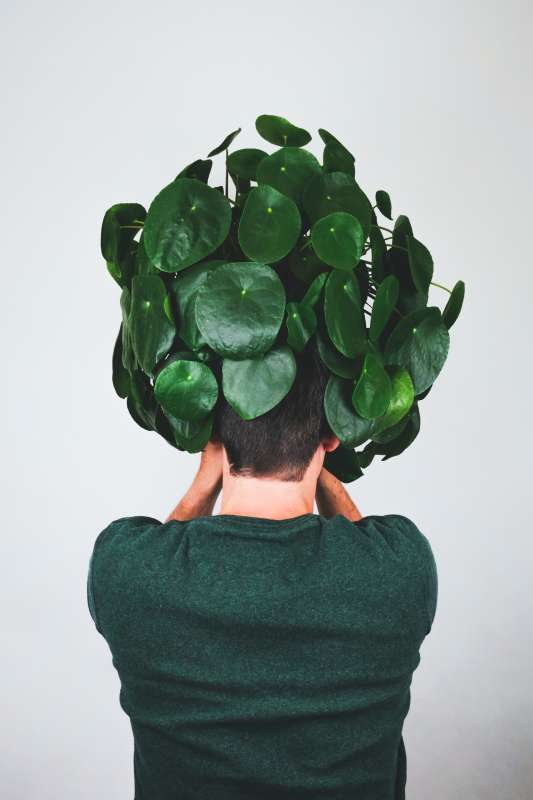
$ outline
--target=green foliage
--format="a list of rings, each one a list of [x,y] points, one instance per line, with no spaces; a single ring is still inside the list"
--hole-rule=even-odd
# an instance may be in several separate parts
[[[202,450],[212,434],[214,411],[222,395],[245,421],[255,419],[277,405],[291,390],[303,351],[316,350],[329,375],[324,401],[326,419],[342,445],[326,457],[326,467],[345,482],[359,478],[377,455],[386,460],[400,454],[414,441],[420,430],[420,401],[428,395],[448,356],[450,330],[461,312],[466,286],[457,280],[443,311],[427,301],[433,280],[433,259],[428,247],[415,237],[409,217],[400,214],[391,226],[392,206],[388,192],[377,190],[374,206],[355,178],[355,157],[335,136],[321,127],[318,131],[324,146],[321,161],[307,148],[311,134],[280,116],[260,115],[255,130],[274,147],[229,150],[241,127],[226,136],[209,154],[186,165],[146,208],[136,202],[111,205],[102,222],[101,251],[109,274],[119,286],[122,321],[112,352],[112,384],[138,426],[159,433],[170,445],[190,453]],[[225,186],[209,186],[213,159],[219,156],[226,171]],[[230,197],[228,178],[232,178],[236,193]]]

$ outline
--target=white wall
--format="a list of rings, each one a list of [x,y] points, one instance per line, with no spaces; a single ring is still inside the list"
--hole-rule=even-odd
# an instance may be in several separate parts
[[[236,126],[244,127],[238,146],[261,146],[253,124],[259,113],[281,114],[311,130],[328,127],[356,153],[359,180],[367,190],[389,189],[395,213],[406,212],[435,257],[436,279],[448,285],[463,277],[468,287],[463,316],[454,328],[448,364],[422,408],[422,434],[400,459],[375,464],[351,490],[364,513],[401,512],[412,517],[431,540],[438,563],[440,587],[437,617],[414,679],[412,704],[405,730],[408,755],[408,796],[413,800],[525,800],[533,793],[531,657],[530,393],[531,389],[531,58],[532,11],[526,2],[339,2],[165,2],[20,3],[4,6],[2,27],[2,246],[3,487],[2,586],[2,795],[10,800],[133,796],[129,722],[118,706],[118,682],[105,641],[94,630],[85,602],[86,570],[95,538],[111,519],[138,513],[164,518],[185,488],[198,459],[172,450],[163,440],[136,427],[112,389],[109,360],[119,320],[118,289],[107,274],[98,249],[102,212],[115,201],[147,202],[188,162],[203,156]],[[437,289],[431,299],[442,305],[447,297]]]

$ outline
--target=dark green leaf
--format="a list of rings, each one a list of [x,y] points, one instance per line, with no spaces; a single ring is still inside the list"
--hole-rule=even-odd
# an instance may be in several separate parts
[[[170,288],[172,293],[175,298],[178,311],[179,323],[178,333],[180,337],[187,346],[196,351],[207,344],[196,323],[195,308],[196,295],[200,287],[204,283],[211,271],[225,262],[221,260],[208,260],[199,263],[181,272],[171,281]]]
[[[327,334],[323,333],[318,328],[316,336],[317,346],[320,358],[326,367],[333,373],[341,378],[352,379],[357,375],[361,367],[361,359],[350,359],[340,353],[331,343],[327,337]]]
[[[389,195],[386,191],[382,190],[378,190],[376,193],[376,204],[380,212],[387,218],[392,220],[391,200]]]
[[[324,462],[324,467],[342,482],[347,483],[351,482],[362,476],[363,474],[357,455],[353,449],[339,445],[336,449],[326,454]]]
[[[351,398],[353,383],[333,375],[329,379],[326,389],[324,401],[325,412],[328,423],[332,431],[339,439],[342,445],[353,448],[366,441],[370,437],[375,425],[375,421],[362,418],[354,410]]]
[[[355,160],[353,155],[338,141],[330,141],[325,144],[323,155],[323,168],[326,173],[339,172],[343,172],[353,177],[355,174]]]
[[[167,354],[173,343],[175,332],[175,326],[168,317],[164,307],[167,296],[166,288],[162,279],[156,275],[142,275],[133,277],[132,283],[131,308],[129,318],[133,347],[138,363],[147,374],[151,374],[156,363]]]
[[[348,358],[353,358],[366,350],[366,329],[361,307],[360,295],[357,279],[353,273],[345,273],[334,270],[330,274],[326,283],[324,309],[326,325],[330,338],[337,349]]]
[[[136,234],[143,226],[146,215],[146,211],[142,205],[134,203],[120,203],[109,208],[104,217],[101,230],[101,251],[104,259],[118,266],[129,250],[133,239]]]
[[[323,272],[315,277],[309,286],[302,300],[302,304],[312,307],[315,306],[319,299],[327,278],[327,274]]]
[[[249,259],[267,263],[278,262],[294,248],[300,234],[301,224],[300,214],[295,202],[270,185],[261,185],[250,190],[241,217],[238,230],[239,243],[244,253]]]
[[[372,225],[370,233],[370,239],[372,262],[372,278],[375,283],[379,284],[384,280],[387,274],[387,250],[385,241],[382,232],[376,225]]]
[[[433,261],[430,253],[426,247],[419,241],[413,237],[407,237],[408,256],[412,279],[417,290],[422,293],[427,292],[429,286],[433,275]]]
[[[310,219],[311,223],[334,212],[343,211],[351,214],[359,220],[363,229],[365,241],[369,236],[372,217],[372,207],[367,197],[352,177],[342,172],[332,172],[328,174],[319,174],[313,177],[306,186],[302,200],[304,208]]]
[[[349,213],[343,212],[334,212],[314,223],[311,232],[312,245],[319,258],[336,269],[350,271],[356,266],[361,257],[365,239],[364,232],[359,220]]]
[[[373,303],[369,333],[370,338],[373,342],[377,342],[387,323],[397,303],[399,292],[399,282],[395,276],[390,275],[383,280],[378,289]]]
[[[407,247],[407,239],[413,236],[413,230],[409,218],[404,215],[399,215],[396,220],[393,229],[393,244],[398,246]]]
[[[371,353],[366,353],[364,360],[362,372],[355,384],[352,395],[352,403],[358,414],[366,419],[375,419],[385,414],[391,399],[392,389],[390,379],[379,358]]]
[[[411,313],[401,320],[393,330],[385,346],[385,353],[386,363],[404,367],[412,377],[415,395],[419,394],[432,384],[442,368],[446,359],[449,347],[449,334],[442,320],[440,310],[436,307],[428,307]]]
[[[133,347],[130,323],[131,299],[131,294],[129,288],[123,287],[120,300],[122,315],[122,360],[124,368],[130,373],[136,368],[136,362]]]
[[[122,398],[126,398],[130,390],[130,379],[128,371],[124,367],[122,358],[123,354],[122,349],[122,341],[123,329],[121,324],[114,346],[112,360],[112,380],[114,388],[118,396]]]
[[[317,319],[313,309],[302,301],[301,303],[292,302],[287,304],[287,317],[286,322],[288,335],[287,341],[291,348],[297,352],[301,352],[317,328]]]
[[[166,418],[176,444],[179,449],[192,453],[198,452],[204,449],[212,434],[213,420],[213,413],[199,420],[194,421],[184,420],[165,412],[165,418]]]
[[[240,133],[242,129],[239,127],[238,129],[227,135],[221,144],[208,153],[208,158],[217,155],[227,149],[234,139]]]
[[[457,319],[461,311],[464,299],[465,289],[465,283],[461,280],[455,284],[442,314],[442,319],[448,330],[450,329]]]
[[[153,389],[149,380],[142,370],[136,369],[131,373],[130,388],[127,404],[131,415],[140,426],[148,430],[154,430],[157,405],[154,395]]]
[[[234,151],[228,156],[227,165],[229,173],[240,178],[253,181],[257,181],[257,169],[259,164],[268,154],[263,150],[252,148],[244,148],[239,150]]]
[[[237,360],[224,359],[222,369],[223,392],[225,397],[234,410],[245,420],[251,420],[265,413],[278,404],[290,390],[296,375],[296,362],[290,348],[284,345],[270,350],[265,354],[253,359]]]
[[[291,272],[297,279],[306,284],[310,284],[319,274],[328,274],[330,268],[318,257],[311,246],[307,246],[303,249],[295,249],[289,259],[289,267]]]
[[[379,434],[386,430],[395,426],[401,421],[410,410],[414,401],[414,388],[412,380],[408,372],[402,368],[396,368],[392,371],[391,382],[391,394],[390,401],[383,417],[378,421],[374,434]]]
[[[277,335],[284,316],[285,304],[285,293],[283,285],[276,273],[271,267],[257,262],[231,262],[213,270],[198,292],[196,302],[196,322],[209,346],[223,357],[237,359],[253,358],[269,350]]]
[[[306,130],[297,127],[284,118],[279,116],[263,114],[256,119],[256,129],[260,136],[271,143],[283,147],[288,146],[301,147],[308,143],[312,137]]]
[[[306,150],[295,147],[284,147],[265,158],[259,163],[257,170],[257,179],[260,184],[268,184],[300,204],[303,191],[308,181],[316,174],[320,173],[321,169],[319,162],[313,154]]]
[[[193,178],[179,178],[162,190],[153,201],[149,209],[144,228],[144,244],[148,257],[156,267],[163,271],[174,272],[181,270],[203,259],[218,248],[228,234],[231,222],[231,208],[226,198],[218,191]]]
[[[383,456],[384,461],[401,454],[414,441],[418,434],[420,429],[420,416],[417,404],[414,404],[408,417],[406,425],[401,432],[398,437],[391,442],[384,444],[374,444],[375,449]]]
[[[202,182],[207,184],[212,167],[212,160],[210,159],[202,160],[204,159],[198,159],[187,166],[178,174],[177,178],[194,178],[199,180]]]
[[[216,402],[218,394],[218,386],[216,378],[208,366],[197,361],[181,360],[175,360],[170,363],[159,372],[155,384],[155,396],[167,414],[186,420],[194,421],[206,416],[212,409]]]

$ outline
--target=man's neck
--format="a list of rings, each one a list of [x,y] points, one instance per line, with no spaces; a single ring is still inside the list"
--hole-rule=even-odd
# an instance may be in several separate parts
[[[314,502],[314,491],[309,492],[303,482],[283,481],[268,478],[232,477],[230,482],[223,481],[220,513],[275,519],[286,519],[313,512]]]

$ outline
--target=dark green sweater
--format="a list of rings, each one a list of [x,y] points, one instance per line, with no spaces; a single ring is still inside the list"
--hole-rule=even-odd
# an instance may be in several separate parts
[[[330,519],[311,513],[285,520],[220,515],[164,524],[153,518],[137,516],[115,520],[97,538],[88,574],[88,604],[96,626],[108,643],[121,682],[120,703],[131,721],[134,740],[135,800],[396,800],[405,797],[406,760],[401,728],[409,708],[411,676],[420,661],[419,648],[433,621],[437,597],[437,574],[429,541],[408,518],[400,515],[368,516],[355,524],[340,514]]]

